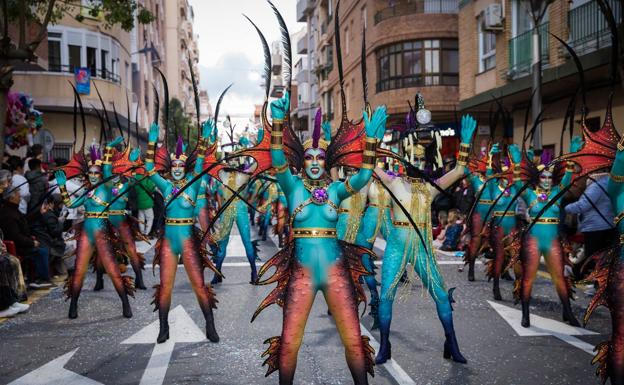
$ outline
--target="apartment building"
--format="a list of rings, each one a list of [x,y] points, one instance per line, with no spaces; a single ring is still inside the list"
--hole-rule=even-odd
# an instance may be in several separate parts
[[[131,34],[116,26],[110,29],[104,29],[101,19],[92,17],[85,8],[83,22],[79,22],[67,14],[55,24],[48,27],[48,36],[37,51],[38,57],[37,62],[17,66],[13,75],[14,83],[12,90],[27,93],[33,97],[37,109],[43,112],[44,126],[54,138],[54,147],[51,152],[51,157],[69,159],[74,149],[73,144],[81,145],[84,139],[87,145],[93,142],[99,142],[101,125],[97,113],[104,117],[105,113],[93,85],[97,85],[114,128],[108,135],[117,135],[117,123],[112,112],[114,102],[122,128],[125,132],[128,124],[128,116],[125,96],[127,93],[132,104],[132,79]],[[80,120],[76,137],[73,131],[74,94],[70,84],[75,82],[74,68],[88,68],[92,80],[90,93],[81,95],[86,114],[87,136],[83,138]],[[20,154],[25,151],[24,147],[16,152]]]
[[[525,112],[530,105],[532,80],[531,67],[533,56],[532,31],[533,21],[524,0],[461,0],[459,6],[459,50],[461,62],[459,96],[461,110],[471,111],[486,121],[493,97],[502,98],[503,104],[513,115],[513,129],[504,130],[501,125],[494,134],[496,138],[521,143]],[[589,113],[587,122],[592,127],[599,128],[603,121],[608,96],[611,90],[609,76],[610,48],[611,42],[607,24],[595,1],[583,0],[555,0],[549,7],[539,27],[542,65],[542,97],[545,121],[542,126],[542,139],[544,150],[558,154],[562,124],[569,100],[575,93],[579,84],[576,68],[567,52],[551,34],[558,36],[572,46],[580,57],[585,72]],[[615,125],[624,111],[624,96],[616,92],[614,100]],[[622,11],[619,2],[609,0],[617,20],[621,20]],[[563,151],[567,151],[569,135],[565,134]],[[483,127],[480,134],[489,135],[487,128]],[[575,129],[578,134],[580,128],[577,122]],[[578,112],[574,120],[581,119]]]
[[[373,106],[386,104],[389,114],[388,127],[404,124],[406,115],[409,110],[408,100],[413,101],[417,92],[423,94],[427,107],[432,113],[433,120],[441,129],[455,128],[454,112],[458,102],[459,69],[458,46],[458,0],[342,0],[340,4],[340,29],[345,91],[347,108],[350,119],[359,119],[364,106],[362,77],[361,72],[362,34],[365,33],[366,43],[365,51],[369,101]],[[299,0],[300,6],[309,13],[308,22],[311,38],[315,44],[315,55],[312,70],[317,77],[318,90],[316,94],[317,103],[323,108],[324,117],[332,121],[332,127],[338,127],[340,118],[340,89],[336,63],[334,23],[335,0]],[[456,138],[448,138],[449,146],[456,144]]]

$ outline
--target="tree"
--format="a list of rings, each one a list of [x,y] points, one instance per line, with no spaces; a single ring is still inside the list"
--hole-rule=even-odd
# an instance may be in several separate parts
[[[13,69],[15,65],[36,61],[35,50],[46,37],[48,24],[53,24],[68,14],[79,21],[83,21],[87,12],[92,18],[101,16],[105,28],[110,28],[116,25],[127,31],[133,30],[135,23],[135,15],[138,22],[144,24],[152,22],[154,18],[150,11],[142,7],[136,0],[0,0],[0,150],[0,160],[4,153],[5,124],[8,94],[13,84]],[[33,39],[28,41],[30,34],[28,28],[35,28],[36,32]],[[17,27],[17,32],[9,32],[9,25]]]
[[[192,149],[196,146],[198,132],[197,127],[186,113],[180,100],[176,98],[172,98],[169,102],[169,112],[167,126],[167,133],[166,133],[170,151],[175,149],[175,144],[177,141],[178,136],[182,136],[184,143]],[[165,107],[163,105],[163,119],[165,119],[166,113]]]

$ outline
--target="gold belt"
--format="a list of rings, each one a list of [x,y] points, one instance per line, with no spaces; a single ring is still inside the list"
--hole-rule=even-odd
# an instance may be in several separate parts
[[[297,228],[293,230],[293,238],[336,238],[336,230],[327,228]]]
[[[407,221],[392,221],[393,225],[397,227],[412,227],[411,223]],[[423,227],[427,224],[424,222],[415,222],[418,227]]]
[[[165,224],[170,225],[191,225],[195,222],[193,218],[166,218],[165,223]]]
[[[120,215],[124,215],[126,214],[126,210],[108,210],[108,214],[111,216]]]
[[[504,217],[502,216],[508,217],[515,216],[515,212],[513,211],[495,211],[493,215],[496,217]]]
[[[557,218],[540,218],[535,221],[536,224],[559,224],[560,220]]]
[[[349,212],[351,211],[348,209],[344,209],[340,208],[337,210],[338,214],[350,213]]]
[[[370,203],[368,205],[369,207],[373,207],[385,209],[386,208],[390,208],[390,206],[383,205],[383,206],[378,204]]]
[[[84,216],[86,219],[96,219],[94,218],[101,219],[105,219],[109,217],[109,212],[86,212],[85,211]]]
[[[494,200],[490,200],[480,199],[478,201],[479,204],[487,204],[489,205],[494,204]]]

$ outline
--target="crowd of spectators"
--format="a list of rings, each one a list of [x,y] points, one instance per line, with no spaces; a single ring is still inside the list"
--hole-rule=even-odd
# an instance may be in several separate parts
[[[29,148],[26,158],[5,154],[0,171],[0,317],[10,317],[28,310],[28,290],[38,290],[52,288],[73,269],[75,249],[74,229],[82,220],[83,209],[65,207],[52,172],[55,168],[64,165],[68,160],[45,161],[41,145],[35,145]],[[154,201],[162,201],[162,199],[154,199],[155,187],[149,179],[143,179],[130,195],[129,209],[140,218],[140,231],[146,235],[153,235],[154,229],[160,227],[153,226],[155,210],[165,207],[155,208]],[[72,179],[67,182],[68,191],[75,196],[84,191],[84,180]]]

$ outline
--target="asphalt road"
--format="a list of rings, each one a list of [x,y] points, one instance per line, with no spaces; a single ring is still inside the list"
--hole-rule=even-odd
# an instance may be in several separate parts
[[[28,313],[0,323],[0,383],[5,384],[17,380],[27,384],[45,383],[83,384],[137,384],[149,377],[163,375],[165,384],[277,384],[277,372],[266,379],[260,355],[265,350],[264,339],[280,334],[282,316],[277,305],[267,309],[251,324],[251,314],[272,287],[249,286],[249,271],[240,239],[234,235],[223,271],[227,278],[216,290],[219,302],[215,320],[222,341],[216,344],[193,338],[194,323],[202,332],[204,322],[183,267],[178,269],[172,307],[177,309],[176,323],[187,336],[172,345],[170,359],[162,345],[153,353],[155,346],[151,333],[158,316],[150,305],[153,290],[139,291],[132,303],[134,314],[132,319],[122,318],[120,302],[107,278],[104,291],[93,293],[94,275],[89,273],[79,304],[79,319],[67,320],[68,303],[64,302],[61,288],[56,289],[33,305]],[[587,347],[606,339],[610,328],[608,314],[604,308],[597,311],[587,328],[599,334],[567,337],[570,331],[557,322],[543,321],[552,329],[535,331],[542,336],[520,336],[491,305],[491,285],[485,281],[481,265],[476,282],[467,282],[465,274],[457,271],[457,260],[449,259],[440,266],[448,287],[456,287],[455,326],[461,350],[469,362],[465,366],[442,358],[444,334],[436,315],[434,303],[420,287],[396,302],[392,327],[393,363],[376,367],[371,384],[598,384]],[[303,345],[299,354],[296,384],[350,384],[351,380],[344,358],[344,352],[333,321],[326,313],[326,306],[322,295],[318,295],[309,319]],[[551,282],[541,276],[535,283],[532,314],[556,321],[561,321],[561,309]],[[501,286],[504,300],[497,303],[517,311],[521,309],[510,300],[512,284],[504,281]],[[589,299],[578,289],[579,298],[573,306],[579,320]],[[266,261],[277,249],[270,240],[261,244],[261,260]],[[145,275],[148,287],[158,282],[150,266]],[[373,321],[365,315],[360,322],[368,329]],[[192,322],[184,322],[187,312]],[[378,340],[378,331],[373,331],[372,336]]]

